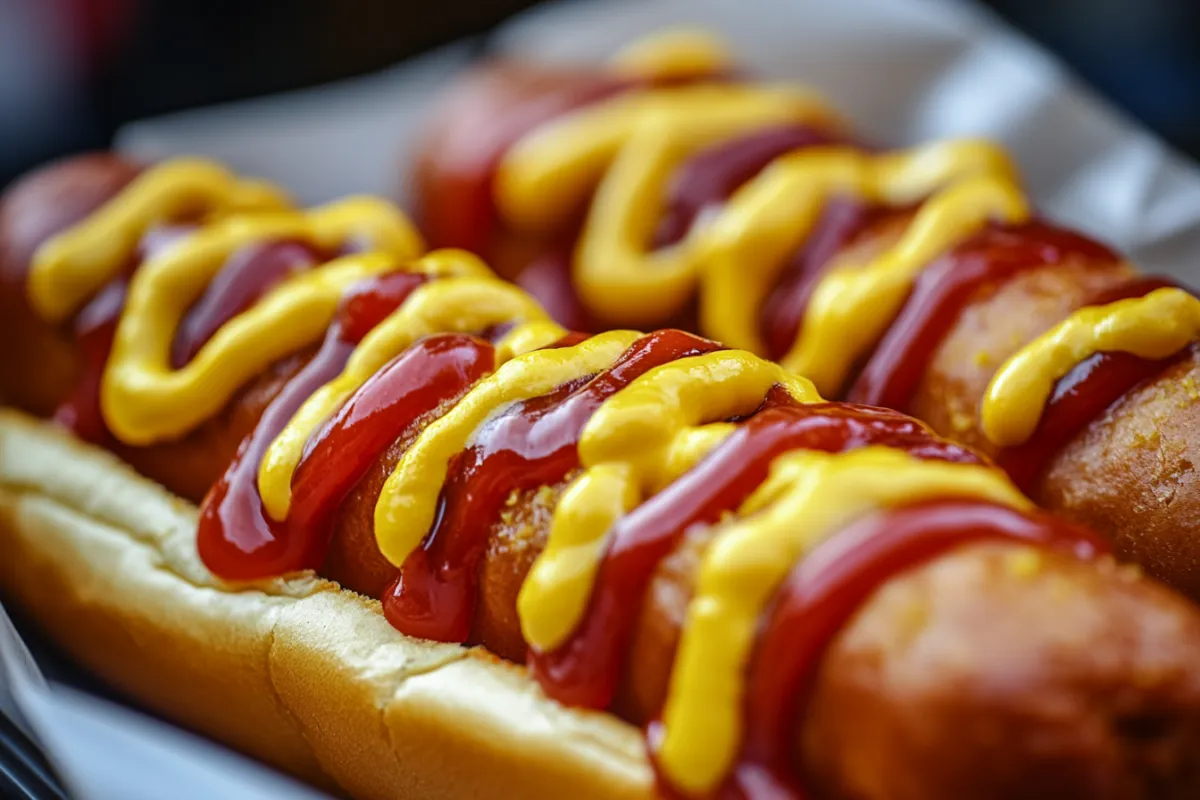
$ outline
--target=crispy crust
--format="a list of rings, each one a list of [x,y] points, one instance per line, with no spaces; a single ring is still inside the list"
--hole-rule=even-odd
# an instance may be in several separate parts
[[[311,575],[238,586],[221,583],[204,569],[194,552],[195,508],[141,477],[109,455],[14,411],[0,411],[0,590],[29,613],[71,656],[126,694],[167,717],[323,787],[359,798],[492,796],[498,786],[519,797],[631,798],[653,796],[653,778],[639,731],[610,715],[569,710],[546,698],[522,670],[479,651],[412,639],[399,634],[384,620],[378,604]]]

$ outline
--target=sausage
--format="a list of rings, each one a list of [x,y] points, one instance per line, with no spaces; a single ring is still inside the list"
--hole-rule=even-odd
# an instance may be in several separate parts
[[[1180,666],[1194,655],[1197,639],[1191,630],[1178,639],[1177,596],[1121,570],[1093,570],[1054,557],[1030,575],[1021,564],[1022,554],[1009,548],[980,546],[958,552],[887,584],[862,610],[827,654],[800,744],[814,782],[832,797],[1186,797],[1195,791],[1186,758],[1179,757],[1199,735],[1195,722],[1166,711],[1195,690],[1194,678],[1160,660],[1161,655]],[[1132,700],[1117,688],[1132,674],[1164,668],[1171,677]]]
[[[459,247],[490,256],[489,263],[503,277],[514,278],[539,244],[495,225],[491,194],[491,176],[501,156],[517,139],[541,123],[564,112],[621,91],[627,83],[603,72],[590,70],[549,70],[514,61],[495,61],[488,69],[470,73],[463,81],[444,94],[431,115],[412,175],[417,203],[415,215],[433,247]]]
[[[1186,796],[1193,788],[1184,756],[1196,737],[1198,723],[1172,711],[1192,705],[1199,685],[1187,666],[1200,644],[1189,604],[1127,568],[1082,566],[1069,558],[991,543],[968,546],[892,579],[863,606],[826,652],[807,715],[797,722],[795,764],[821,789],[816,796],[891,798],[1046,796]],[[681,546],[660,564],[643,600],[615,710],[630,721],[648,724],[661,709],[697,566],[713,529],[691,529]],[[479,576],[481,594],[469,639],[506,658],[521,661],[526,651],[517,620],[517,591],[546,540],[553,509],[568,481],[519,494],[511,513],[492,526]],[[402,441],[384,455],[343,506],[325,574],[375,596],[391,570],[371,542],[371,511],[383,477],[402,456]],[[1171,676],[1133,700],[1117,687],[1144,669]],[[997,740],[1008,743],[1003,760],[993,752]],[[885,732],[865,737],[877,725]],[[903,781],[878,778],[904,774]]]
[[[1039,554],[1031,569],[1026,548],[981,543],[963,548],[892,579],[867,602],[828,648],[807,713],[796,722],[794,764],[811,780],[815,797],[900,799],[968,797],[1186,797],[1198,787],[1188,763],[1200,740],[1200,680],[1189,666],[1200,653],[1200,619],[1183,599],[1124,568],[1087,566],[1054,554]],[[637,724],[649,723],[661,709],[695,571],[711,532],[693,529],[682,546],[660,565],[644,599],[615,711]],[[526,649],[517,620],[516,595],[527,571],[544,544],[553,507],[565,484],[521,495],[510,518],[493,526],[479,580],[481,595],[470,640],[509,660],[523,660]],[[368,569],[350,567],[352,540],[365,550],[360,559],[382,561],[370,540],[370,503],[362,490],[375,482],[369,477],[345,503],[325,573],[346,586],[369,587]],[[1129,678],[1138,674],[1159,676],[1150,685],[1130,689]],[[378,466],[399,459],[394,450]]]
[[[110,448],[142,474],[160,483],[176,494],[195,503],[200,502],[234,457],[243,440],[253,431],[266,408],[288,381],[301,371],[312,355],[310,350],[277,362],[239,391],[234,396],[219,413],[185,436],[175,441],[136,447],[116,443]]]
[[[1193,597],[1200,597],[1200,552],[1191,533],[1200,525],[1200,492],[1187,477],[1192,471],[1197,414],[1194,388],[1199,377],[1193,349],[1176,362],[1132,389],[1086,426],[1049,459],[1039,479],[1027,489],[1036,502],[1107,535],[1121,558],[1141,565],[1153,575]],[[997,369],[1022,348],[1075,311],[1136,278],[1136,271],[1125,262],[1089,259],[1076,255],[979,286],[934,349],[904,410],[929,423],[938,432],[996,458],[1001,453],[981,429],[980,406]],[[901,228],[893,220],[890,226],[882,224],[863,230],[830,265],[853,263],[894,244]]]
[[[655,87],[685,85],[692,81],[648,74],[633,78],[602,69],[552,67],[514,60],[496,60],[472,69],[446,92],[429,119],[415,160],[414,201],[417,217],[435,245],[464,248],[480,255],[502,276],[528,289],[563,324],[585,324],[590,331],[604,330],[629,320],[608,318],[581,302],[572,289],[571,253],[587,210],[586,206],[555,214],[561,221],[551,229],[532,230],[509,224],[496,205],[494,178],[504,156],[523,137],[575,112],[620,96]],[[724,166],[738,174],[740,181],[696,187],[678,180],[665,189],[664,207],[653,237],[657,246],[671,245],[680,239],[710,201],[722,199],[776,154],[796,146],[822,145],[847,141],[831,120],[814,118],[802,124],[773,128]],[[682,315],[664,316],[658,324],[681,324],[695,316],[685,309]],[[731,80],[728,75],[717,75],[719,81]]]
[[[139,166],[117,155],[98,153],[71,158],[34,171],[7,188],[0,203],[0,330],[5,340],[22,342],[0,363],[0,395],[12,403],[44,416],[50,415],[74,385],[81,368],[74,338],[69,329],[44,324],[31,310],[26,300],[25,279],[35,249],[50,237],[83,219],[127,185],[138,174]]]
[[[1126,707],[1113,687],[1134,660],[1156,661],[1158,654],[1174,651],[1183,664],[1196,644],[1190,633],[1182,647],[1158,637],[1173,628],[1176,597],[1120,569],[1090,570],[1064,559],[1046,558],[1032,574],[1021,565],[1025,551],[986,543],[965,548],[893,579],[865,604],[827,651],[806,717],[797,721],[795,761],[825,798],[1040,797],[1186,797],[1186,765],[1169,757],[1158,763],[1155,755],[1187,748],[1197,734],[1194,723],[1152,711],[1172,707],[1195,686],[1183,675]],[[644,719],[665,693],[665,671],[688,597],[687,574],[694,569],[703,534],[663,566],[649,596],[632,659],[640,668],[630,673],[633,712]],[[1059,660],[1049,654],[1071,652],[1085,637],[1095,648]],[[997,741],[1004,742],[1004,758],[991,751]],[[1005,664],[1005,678],[995,673],[996,664]],[[1113,771],[1112,753],[1123,753]]]
[[[1050,461],[1032,496],[1036,501],[1108,535],[1121,558],[1143,565],[1149,573],[1195,598],[1200,596],[1200,548],[1192,533],[1200,529],[1200,491],[1191,480],[1200,421],[1194,388],[1200,375],[1194,352],[1131,391],[1090,423]],[[981,434],[978,409],[993,372],[1013,353],[1108,287],[1130,277],[1129,267],[1079,264],[1042,268],[1018,276],[999,287],[990,287],[965,307],[957,324],[935,353],[912,400],[911,412],[947,435],[994,453],[996,448]]]
[[[1118,554],[1146,567],[1146,571],[1194,598],[1200,595],[1200,559],[1192,533],[1200,527],[1200,501],[1193,477],[1198,456],[1196,431],[1200,429],[1200,408],[1196,402],[1195,387],[1200,379],[1200,362],[1194,349],[1156,379],[1134,389],[1074,439],[1050,464],[1040,486],[1040,502],[1111,536]]]
[[[926,798],[969,796],[1191,796],[1200,777],[1188,768],[1200,743],[1200,677],[1192,668],[1200,649],[1200,615],[1183,599],[1131,572],[1008,543],[966,545],[899,573],[873,592],[824,652],[811,695],[796,716],[790,750],[796,773],[825,797]],[[575,472],[569,470],[560,480],[515,493],[488,532],[476,579],[479,591],[466,640],[519,662],[527,651],[519,620],[517,594],[547,542],[552,516]],[[645,724],[659,714],[698,566],[717,528],[692,525],[677,548],[656,566],[638,612],[614,708],[628,720]],[[315,361],[310,350],[280,361],[239,392],[224,411],[180,440],[141,448],[118,445],[115,449],[145,472],[195,495],[215,479],[236,447],[235,433],[251,431],[291,378]],[[426,429],[459,403],[463,387],[417,418],[407,419],[339,507],[320,572],[351,589],[377,598],[385,594],[397,573],[375,545],[374,509],[386,478]],[[997,671],[998,653],[1020,660]],[[997,759],[997,741],[1005,742],[1006,759]],[[904,781],[878,780],[885,774],[904,774]],[[881,734],[864,735],[876,723]]]
[[[83,220],[132,181],[141,169],[136,163],[115,154],[99,153],[70,158],[29,173],[6,191],[0,204],[0,318],[6,341],[21,342],[0,364],[0,393],[9,403],[47,417],[71,394],[82,369],[80,346],[70,324],[54,325],[39,318],[29,306],[24,284],[35,249],[54,235]],[[115,447],[123,458],[182,497],[198,502],[219,476],[278,388],[302,366],[303,358],[282,362],[241,391],[223,412],[183,440],[163,447],[137,448]]]
[[[1134,561],[1193,598],[1200,598],[1200,493],[1194,482],[1195,355],[1185,354],[1121,395],[1048,456],[1038,473],[1021,484],[1035,501],[1106,534],[1122,559]],[[953,320],[923,346],[927,351],[909,391],[887,395],[863,394],[859,381],[918,300],[897,310],[874,348],[855,360],[846,378],[823,390],[829,396],[891,406],[929,422],[936,431],[1005,461],[1000,447],[989,440],[981,424],[981,406],[990,382],[1004,363],[1075,312],[1138,278],[1135,268],[1086,239],[1058,254],[1022,256],[1034,262],[980,283],[953,311]],[[836,195],[822,218],[766,292],[749,327],[757,330],[757,343],[733,342],[776,359],[787,359],[817,286],[829,272],[864,264],[893,247],[908,229],[921,204],[865,203],[847,213]],[[673,244],[695,225],[708,226],[732,193],[758,184],[774,186],[789,157],[784,152],[759,151],[756,163],[734,164],[755,154],[752,135],[697,151],[662,181],[662,205],[648,212],[660,215],[659,233],[644,245],[651,252]],[[604,330],[627,322],[600,312],[618,310],[638,290],[622,283],[620,305],[592,309],[582,291],[580,253],[623,244],[619,240],[563,245],[561,238],[576,239],[579,231],[569,225],[539,231],[540,244],[526,248],[522,268],[562,317]],[[518,117],[541,100],[536,84],[507,84],[512,91],[504,110],[487,109],[502,120]],[[656,324],[677,324],[721,340],[728,327],[714,328],[704,315],[677,314],[666,302]],[[1014,258],[1031,237],[1017,224],[1012,238],[992,237],[1000,258]],[[463,122],[467,113],[460,104],[438,119],[439,131],[460,130],[459,148],[471,137],[470,128],[449,118],[457,111]],[[485,224],[488,230],[515,230],[519,227],[494,206]],[[467,82],[505,82],[505,73],[485,67]],[[471,177],[481,192],[490,187],[495,175],[482,166]],[[439,164],[440,143],[432,139],[423,158],[426,164]],[[440,174],[433,169],[421,184],[430,194],[439,191]],[[1035,221],[1050,238],[1074,236],[1047,223]],[[447,243],[482,247],[487,256],[498,253],[490,244],[460,240]],[[754,273],[754,265],[734,262],[741,276]],[[604,188],[606,206],[616,202],[611,186]],[[703,294],[706,274],[702,266],[696,279]],[[954,252],[969,252],[975,237]],[[566,109],[555,120],[569,119],[572,109]],[[645,288],[647,302],[658,289]],[[744,220],[725,229],[747,227]],[[600,218],[595,204],[589,213]]]
[[[85,369],[84,352],[72,319],[58,325],[44,320],[29,306],[26,283],[34,253],[41,244],[83,220],[126,187],[143,169],[121,155],[98,153],[70,158],[36,170],[12,185],[0,199],[0,327],[7,341],[22,342],[0,365],[0,398],[40,416],[51,416],[74,392]],[[108,437],[103,442],[140,471],[185,498],[198,503],[223,471],[276,393],[307,363],[315,350],[307,349],[282,359],[242,386],[221,411],[179,440],[157,445],[130,447]],[[150,231],[140,247],[154,247],[153,235]],[[141,252],[130,266],[135,269]]]
[[[54,235],[83,220],[132,181],[141,167],[117,154],[99,153],[70,158],[38,169],[8,188],[0,202],[0,320],[6,341],[22,342],[0,363],[0,398],[40,416],[49,416],[67,398],[78,381],[82,368],[80,347],[70,325],[49,324],[34,313],[26,300],[25,282],[35,249]],[[135,468],[185,498],[197,503],[221,474],[278,390],[308,359],[302,354],[279,363],[241,390],[221,413],[181,440],[162,446],[134,448],[114,444],[114,449]]]

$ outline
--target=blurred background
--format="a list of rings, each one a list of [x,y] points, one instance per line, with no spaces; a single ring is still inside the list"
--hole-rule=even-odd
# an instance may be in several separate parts
[[[435,3],[388,0],[0,0],[0,186],[31,165],[65,153],[106,146],[117,128],[127,121],[177,110],[303,87],[372,71],[459,37],[480,35],[505,18],[535,4],[537,0],[439,0]],[[1196,0],[985,0],[986,4],[1058,56],[1100,92],[1185,152],[1200,158],[1200,3]]]

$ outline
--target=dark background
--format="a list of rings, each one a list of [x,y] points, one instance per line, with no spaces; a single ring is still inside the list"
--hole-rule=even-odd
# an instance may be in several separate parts
[[[0,0],[0,186],[31,165],[63,153],[106,146],[116,128],[127,121],[170,111],[301,87],[375,70],[460,36],[477,34],[537,0],[437,0],[431,3],[396,0]],[[986,0],[995,10],[1068,63],[1084,79],[1181,149],[1200,156],[1200,0]]]

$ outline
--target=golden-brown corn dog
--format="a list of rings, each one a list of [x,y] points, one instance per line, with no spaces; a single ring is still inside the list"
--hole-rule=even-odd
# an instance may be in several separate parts
[[[0,242],[21,294],[4,298],[35,326],[13,334],[75,345],[64,326],[115,281],[129,284],[92,399],[85,397],[86,362],[40,392],[32,411],[69,407],[58,419],[78,427],[85,409],[99,407],[98,439],[175,492],[213,484],[200,513],[199,552],[211,570],[234,581],[312,570],[383,602],[382,611],[402,633],[474,644],[529,667],[550,695],[648,725],[665,788],[695,793],[809,792],[818,797],[1187,796],[1197,788],[1190,764],[1200,743],[1200,614],[1177,596],[1099,557],[1103,547],[1085,532],[1037,513],[1000,472],[899,413],[820,402],[810,384],[763,360],[678,331],[570,336],[527,297],[463,253],[441,251],[411,262],[420,242],[397,214],[363,199],[307,212],[289,209],[272,193],[200,162],[169,163],[115,182],[88,162],[52,168],[5,197],[3,219],[38,219],[39,182],[65,181],[62,170],[95,178],[95,205],[58,229]],[[160,225],[195,225],[138,262],[139,245]],[[230,195],[250,191],[273,199],[263,208],[235,212]],[[9,398],[37,376],[11,368],[2,387]],[[19,520],[9,516],[1,530],[33,553]],[[9,592],[37,595],[19,576],[3,573]],[[284,243],[302,248],[297,260],[272,261]],[[196,441],[214,455],[178,463]],[[174,700],[149,690],[145,701],[170,708]],[[54,620],[56,610],[33,601],[32,613]],[[21,423],[7,422],[8,435],[22,442]],[[108,657],[81,647],[84,661]],[[236,453],[231,438],[250,430]]]
[[[628,324],[678,324],[773,359],[812,379],[826,396],[900,409],[997,459],[1035,501],[1106,534],[1124,557],[1196,598],[1200,598],[1200,494],[1192,477],[1200,415],[1194,342],[1200,330],[1200,302],[1167,279],[1145,279],[1107,247],[1036,217],[1003,150],[984,141],[946,141],[902,151],[878,152],[856,145],[820,101],[770,85],[735,82],[720,46],[702,37],[678,35],[634,47],[607,70],[563,72],[520,63],[483,67],[448,95],[418,164],[420,221],[435,245],[472,248],[540,298],[557,317],[598,330]],[[663,89],[650,80],[682,65],[702,77]],[[493,118],[501,141],[487,138],[467,119]],[[606,78],[620,89],[599,97],[581,90]]]

